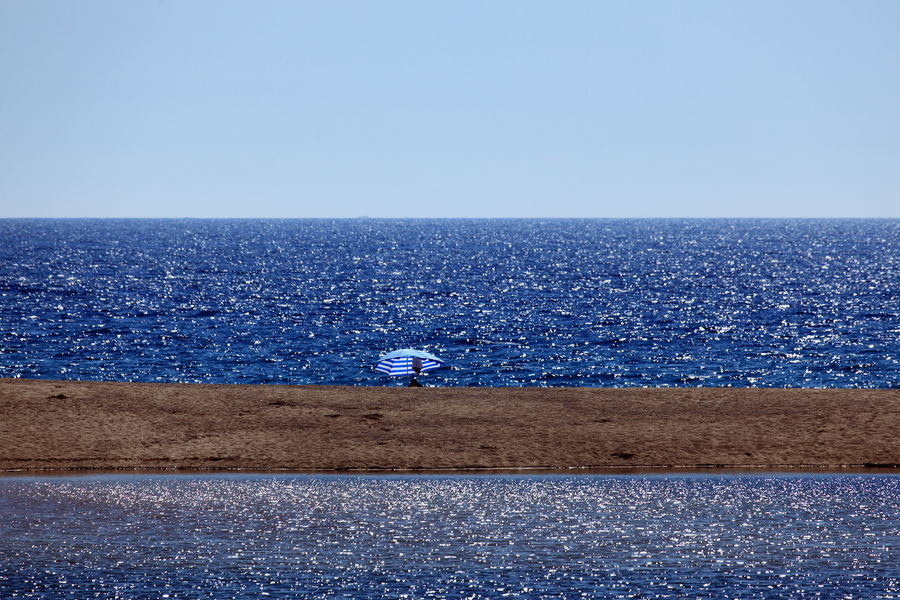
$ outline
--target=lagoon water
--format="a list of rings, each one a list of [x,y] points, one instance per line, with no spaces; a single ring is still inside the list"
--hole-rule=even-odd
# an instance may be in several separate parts
[[[0,598],[587,598],[900,598],[900,477],[887,475],[468,476],[243,475],[161,476],[100,475],[58,478],[2,478],[0,486]]]
[[[0,374],[13,377],[136,381],[382,385],[392,382],[371,368],[380,353],[404,346],[423,347],[449,360],[451,368],[427,375],[434,385],[617,386],[900,387],[900,220],[0,220]]]

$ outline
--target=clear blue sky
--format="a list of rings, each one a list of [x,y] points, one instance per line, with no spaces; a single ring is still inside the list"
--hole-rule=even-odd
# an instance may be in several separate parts
[[[900,217],[900,3],[896,0],[530,1],[397,1],[1,0],[0,5],[0,217],[726,217]]]

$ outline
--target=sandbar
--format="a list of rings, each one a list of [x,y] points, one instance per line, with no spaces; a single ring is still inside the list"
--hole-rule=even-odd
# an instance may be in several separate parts
[[[0,379],[0,472],[141,470],[366,471],[641,469],[886,469],[900,471],[900,390],[853,389],[693,388],[648,388],[376,387],[141,383]]]

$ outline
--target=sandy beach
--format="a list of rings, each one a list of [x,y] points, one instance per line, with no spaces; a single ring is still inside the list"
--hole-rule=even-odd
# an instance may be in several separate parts
[[[900,468],[900,390],[831,389],[827,390],[690,388],[435,388],[114,383],[4,379],[0,381],[0,471],[151,469],[346,470],[519,469],[681,469],[736,468],[783,469]]]

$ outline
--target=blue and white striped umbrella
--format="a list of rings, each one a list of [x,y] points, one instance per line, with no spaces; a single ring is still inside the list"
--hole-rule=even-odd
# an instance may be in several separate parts
[[[443,367],[445,363],[443,360],[427,352],[411,349],[399,349],[386,354],[379,359],[374,368],[386,374],[398,376],[416,374],[413,366],[417,358],[421,365],[420,371],[425,372],[434,370]]]

